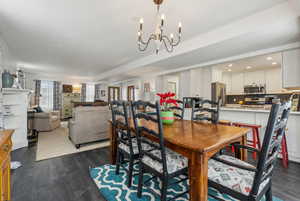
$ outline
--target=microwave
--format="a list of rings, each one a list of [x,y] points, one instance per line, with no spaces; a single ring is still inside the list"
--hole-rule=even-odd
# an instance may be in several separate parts
[[[262,94],[266,93],[266,89],[265,85],[248,85],[244,86],[244,93],[247,94],[255,94],[259,93]]]

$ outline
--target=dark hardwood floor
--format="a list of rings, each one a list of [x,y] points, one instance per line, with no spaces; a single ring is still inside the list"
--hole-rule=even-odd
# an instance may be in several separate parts
[[[12,153],[12,160],[22,161],[23,166],[12,173],[12,200],[15,201],[104,201],[104,198],[100,194],[94,183],[89,176],[89,168],[109,163],[109,148],[98,149],[90,151],[78,153],[57,158],[36,162],[35,161],[35,157],[36,147],[31,148],[25,148],[17,150]],[[281,164],[278,162],[275,172],[273,182],[273,194],[278,197],[286,201],[300,201],[300,164],[290,163],[290,167],[287,169],[282,168]]]

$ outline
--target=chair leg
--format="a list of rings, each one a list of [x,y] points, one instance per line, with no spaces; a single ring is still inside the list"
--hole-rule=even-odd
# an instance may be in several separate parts
[[[129,166],[128,179],[128,183],[127,185],[130,189],[132,182],[133,168],[134,163],[134,159],[132,156],[130,157]]]
[[[138,186],[138,190],[137,194],[138,198],[141,198],[142,194],[143,185],[143,181],[144,169],[142,164],[141,163],[140,161],[139,168],[139,173]]]
[[[282,161],[284,168],[288,168],[288,161],[289,163],[288,153],[287,146],[286,137],[284,134],[282,141],[281,147]]]
[[[167,196],[168,182],[168,178],[165,176],[163,179],[162,183],[161,196],[161,201],[166,201],[167,200]]]
[[[258,149],[261,150],[261,143],[260,139],[259,130],[260,129],[256,128],[257,140],[258,145]]]
[[[119,175],[120,166],[121,160],[121,155],[120,157],[121,153],[118,151],[117,151],[116,166],[116,173],[114,174]]]
[[[255,128],[252,129],[253,144],[253,148],[257,148],[257,133]],[[253,159],[256,160],[257,156],[256,157],[256,152],[253,152]]]
[[[268,191],[266,193],[266,201],[273,201],[272,192],[272,188],[270,187]]]

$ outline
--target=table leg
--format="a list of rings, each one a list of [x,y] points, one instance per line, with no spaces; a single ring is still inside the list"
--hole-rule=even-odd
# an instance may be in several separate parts
[[[240,154],[241,158],[240,159],[244,161],[247,161],[248,157],[248,151],[245,149],[240,149]],[[247,146],[247,135],[244,135],[241,140],[241,144]]]
[[[117,141],[115,133],[115,129],[112,124],[113,123],[109,122],[108,133],[108,134],[110,138],[110,156],[111,164],[116,164],[117,147]]]
[[[189,179],[190,201],[207,201],[208,197],[208,157],[204,154],[197,153],[195,152],[189,160]]]

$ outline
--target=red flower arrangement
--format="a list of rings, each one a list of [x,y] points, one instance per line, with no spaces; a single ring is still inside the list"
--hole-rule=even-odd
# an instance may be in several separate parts
[[[169,92],[165,93],[157,93],[157,94],[160,98],[160,105],[162,106],[162,110],[167,111],[169,110],[170,104],[172,104],[176,106],[178,106],[177,102],[178,101],[173,98],[176,94],[174,93]]]

